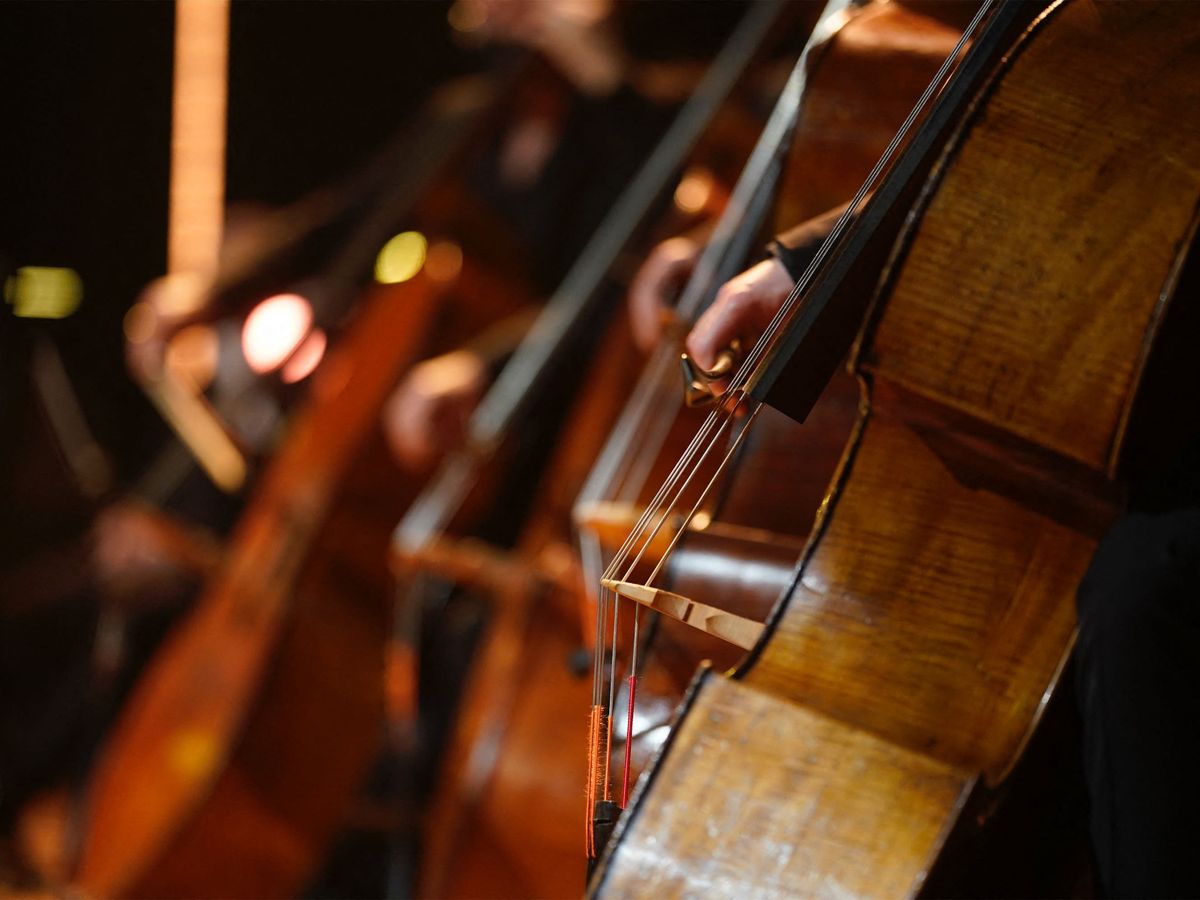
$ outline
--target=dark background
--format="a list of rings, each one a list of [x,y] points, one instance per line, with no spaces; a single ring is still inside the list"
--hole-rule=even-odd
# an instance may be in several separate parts
[[[3,122],[0,156],[0,282],[19,265],[65,266],[81,274],[85,296],[77,313],[62,321],[18,320],[0,303],[1,348],[23,344],[36,332],[49,333],[61,351],[92,426],[127,480],[146,462],[163,433],[151,409],[126,376],[122,356],[122,317],[144,286],[165,271],[174,5],[166,0],[67,2],[0,2],[0,99]],[[411,116],[436,84],[484,64],[479,55],[456,46],[446,23],[447,2],[239,0],[231,7],[227,189],[228,203],[283,204],[337,178],[365,159]]]

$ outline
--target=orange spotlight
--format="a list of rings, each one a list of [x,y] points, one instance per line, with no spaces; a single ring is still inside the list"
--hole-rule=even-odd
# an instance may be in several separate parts
[[[689,214],[695,214],[704,209],[712,197],[714,186],[714,179],[712,173],[706,169],[699,167],[693,167],[687,171],[677,187],[674,196],[674,201],[678,209]]]

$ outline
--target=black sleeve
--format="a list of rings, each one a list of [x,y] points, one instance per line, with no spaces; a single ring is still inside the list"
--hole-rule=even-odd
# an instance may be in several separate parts
[[[848,204],[843,204],[791,228],[777,236],[768,246],[768,254],[779,260],[793,280],[799,280]]]

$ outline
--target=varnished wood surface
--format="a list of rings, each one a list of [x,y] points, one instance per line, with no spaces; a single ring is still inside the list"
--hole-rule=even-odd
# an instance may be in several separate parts
[[[1191,240],[1200,185],[1200,128],[1192,112],[1200,106],[1200,18],[1193,3],[1096,3],[1074,0],[1049,13],[1005,65],[944,157],[922,216],[911,219],[873,330],[860,342],[859,371],[878,387],[876,401],[847,453],[792,590],[747,666],[728,712],[708,698],[718,680],[706,682],[626,816],[596,889],[617,896],[909,896],[919,887],[932,852],[957,815],[957,804],[895,792],[888,774],[927,766],[970,783],[974,774],[1001,780],[1019,755],[1069,652],[1074,626],[1073,595],[1094,546],[1094,523],[1117,512],[1110,496],[1083,497],[1092,475],[1097,484],[1117,472],[1126,420],[1176,265]],[[1053,495],[1031,503],[1011,475],[1056,457],[1071,461],[1070,503],[1085,515],[1056,515]],[[794,774],[811,766],[829,777],[814,801]],[[865,771],[822,765],[825,752],[846,760],[871,758]],[[1042,448],[1007,465],[1011,448]],[[1039,474],[1045,485],[1066,470],[1050,466]],[[828,829],[864,840],[827,841]],[[925,780],[909,774],[896,779],[907,788]],[[829,814],[810,828],[813,809]]]
[[[575,611],[565,602],[515,582],[498,594],[486,636],[474,662],[454,738],[443,762],[438,788],[422,835],[425,839],[418,896],[436,898],[500,898],[567,897],[577,895],[583,877],[582,802],[580,786],[585,779],[586,759],[580,739],[570,727],[590,702],[591,680],[586,674],[569,670],[569,655],[579,647]]]
[[[896,421],[869,420],[826,528],[771,639],[746,677],[748,682],[949,762],[999,778],[1023,742],[1025,732],[1067,651],[1074,628],[1073,590],[1089,559],[1093,542],[996,494],[964,486],[914,431]]]
[[[969,774],[903,749],[741,683],[711,675],[704,680],[645,792],[655,803],[636,805],[636,814],[625,819],[605,876],[592,889],[611,897],[678,897],[841,898],[854,896],[899,897],[916,892],[943,837],[944,824],[963,799],[973,780]]]
[[[875,163],[943,59],[951,51],[958,36],[956,29],[899,3],[872,4],[844,25],[816,62],[810,92],[804,106],[777,206],[776,225],[781,231],[844,203]]]
[[[936,177],[937,191],[904,258],[865,362],[888,379],[1107,473],[1119,450],[1121,428],[1144,362],[1143,345],[1160,311],[1160,296],[1200,196],[1200,12],[1194,4],[1117,3],[1073,4],[1050,14],[1057,21],[1020,53],[1000,84],[967,123],[967,133]]]

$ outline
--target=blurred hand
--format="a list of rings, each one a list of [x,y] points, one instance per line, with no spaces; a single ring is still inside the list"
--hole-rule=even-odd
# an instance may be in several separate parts
[[[462,442],[469,417],[482,395],[486,382],[486,368],[479,356],[461,349],[423,362],[413,368],[393,393],[384,410],[384,431],[392,450],[399,463],[417,471],[428,467],[443,453]]]
[[[207,283],[197,276],[177,275],[160,277],[148,285],[126,317],[125,325],[126,341],[125,349],[127,366],[136,379],[143,382],[155,380],[163,374],[168,344],[173,336],[186,324],[194,318],[204,299]]]
[[[584,93],[603,95],[611,93],[619,85],[625,66],[624,54],[610,24],[614,0],[457,0],[450,19],[456,26],[482,39],[520,44],[539,51]]]
[[[771,258],[761,262],[730,280],[720,288],[713,303],[702,315],[686,339],[686,350],[700,368],[710,369],[715,365],[718,355],[736,339],[747,349],[753,346],[787,298],[794,285],[792,278],[778,260]],[[723,389],[720,384],[713,384],[714,392],[721,393]]]
[[[628,294],[629,311],[634,341],[643,352],[650,352],[662,336],[665,324],[671,319],[671,309],[675,295],[686,281],[694,268],[702,250],[700,240],[684,235],[663,241],[654,248],[633,278]]]
[[[191,581],[205,576],[215,568],[219,559],[219,548],[210,537],[187,528],[151,507],[132,501],[121,501],[104,508],[97,516],[90,533],[92,566],[99,585],[110,600],[127,605],[153,605],[178,592]]]

